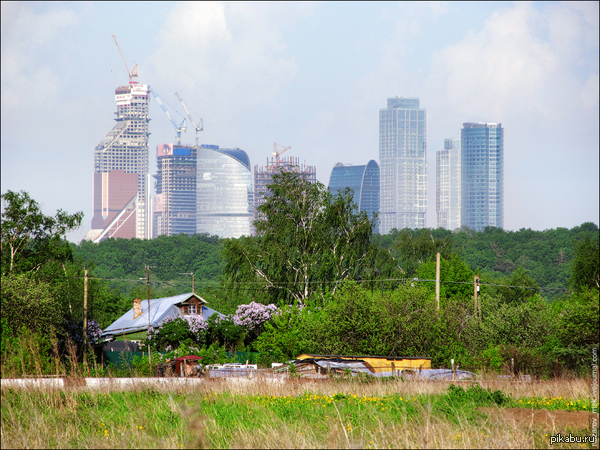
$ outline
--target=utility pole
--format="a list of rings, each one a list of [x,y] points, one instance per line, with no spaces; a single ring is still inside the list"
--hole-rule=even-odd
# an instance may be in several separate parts
[[[439,312],[440,306],[440,253],[438,252],[436,256],[436,287],[435,285],[436,291],[436,295],[437,309]]]
[[[474,280],[474,313],[475,317],[479,318],[478,315],[478,305],[479,285],[479,275],[475,275]]]
[[[147,278],[147,290],[148,310],[148,333],[149,335],[151,325],[150,308],[150,267],[151,266],[147,265],[145,266]],[[151,348],[150,343],[148,343],[149,363],[149,376],[153,376],[152,375]]]
[[[84,296],[83,319],[83,332],[84,342],[87,348],[88,341],[87,334],[87,330],[88,326],[87,321],[88,296],[88,271],[86,268],[84,271]]]
[[[191,275],[192,277],[192,293],[195,293],[194,278],[194,272],[189,272],[191,273],[180,273],[178,274],[185,275]]]

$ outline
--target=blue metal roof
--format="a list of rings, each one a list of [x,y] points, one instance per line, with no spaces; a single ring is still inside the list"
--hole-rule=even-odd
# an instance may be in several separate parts
[[[134,319],[133,308],[128,311],[104,330],[102,335],[107,336],[121,334],[125,334],[140,331],[147,330],[149,325],[153,327],[158,327],[168,317],[174,316],[179,317],[183,317],[181,310],[177,305],[194,297],[206,304],[205,300],[196,294],[190,293],[175,296],[150,300],[150,322],[148,318],[148,300],[142,300],[141,304],[142,310],[142,314],[138,317]],[[202,305],[202,315],[205,321],[214,314],[222,314],[212,309]]]

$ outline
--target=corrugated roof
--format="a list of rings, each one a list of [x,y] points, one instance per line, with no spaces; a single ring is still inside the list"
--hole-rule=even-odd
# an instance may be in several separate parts
[[[150,300],[150,326],[157,327],[169,316],[183,317],[181,310],[176,305],[195,297],[203,303],[207,302],[196,294],[190,293],[175,296]],[[148,313],[148,300],[142,300],[141,304],[142,310],[142,314],[138,317],[134,319],[133,307],[103,331],[103,336],[108,336],[118,334],[123,334],[146,330],[149,324]],[[202,315],[205,321],[215,313],[221,315],[221,313],[202,305]]]

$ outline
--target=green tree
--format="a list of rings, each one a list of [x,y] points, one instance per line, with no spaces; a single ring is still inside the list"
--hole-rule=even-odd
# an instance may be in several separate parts
[[[82,211],[71,215],[59,209],[55,217],[45,216],[42,212],[37,202],[31,198],[27,192],[23,191],[18,193],[8,190],[2,197],[1,249],[3,274],[29,272],[38,272],[51,262],[64,263],[72,260],[72,253],[71,248],[65,238],[65,233],[80,226],[83,216]]]
[[[575,257],[573,262],[570,283],[576,292],[581,292],[587,289],[592,288],[598,289],[600,286],[600,256],[599,241],[590,239],[587,235],[580,241],[576,242],[575,247]]]
[[[440,298],[444,298],[449,299],[453,298],[470,300],[473,295],[473,279],[474,275],[470,268],[455,253],[451,253],[450,258],[447,259],[440,256]],[[436,258],[434,255],[417,270],[417,274],[418,278],[428,280],[434,280],[436,275]],[[423,284],[431,291],[435,291],[435,283],[427,282]]]
[[[413,277],[420,266],[428,259],[435,256],[438,251],[444,259],[449,260],[454,247],[451,237],[447,235],[443,237],[435,237],[430,229],[415,230],[405,229],[399,232],[395,231],[396,237],[392,245],[392,250],[399,262],[402,272],[405,277]]]
[[[298,302],[302,304],[316,293],[322,295],[328,290],[335,292],[339,282],[345,279],[372,279],[377,273],[370,262],[379,260],[379,268],[388,267],[390,271],[394,271],[390,256],[384,254],[385,264],[381,263],[379,251],[370,241],[374,226],[365,213],[356,211],[356,206],[352,201],[352,191],[348,189],[334,196],[320,183],[311,183],[299,174],[291,172],[274,175],[266,202],[258,208],[259,218],[255,223],[257,238],[227,239],[224,244],[225,278],[233,285],[240,283],[253,283],[267,291],[272,300],[287,303]]]

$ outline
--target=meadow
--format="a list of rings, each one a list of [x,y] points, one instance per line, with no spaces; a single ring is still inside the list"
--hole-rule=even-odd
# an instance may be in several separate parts
[[[60,390],[22,390],[2,389],[1,430],[1,448],[365,448],[550,448],[550,437],[558,433],[586,436],[592,433],[592,416],[591,380],[578,378],[536,382],[500,381],[491,377],[477,382],[443,382],[353,379],[333,379],[317,383],[294,379],[279,384],[268,379],[208,381],[190,390],[149,389],[107,392],[93,392],[80,389]],[[597,448],[597,444],[554,444],[551,448]]]

